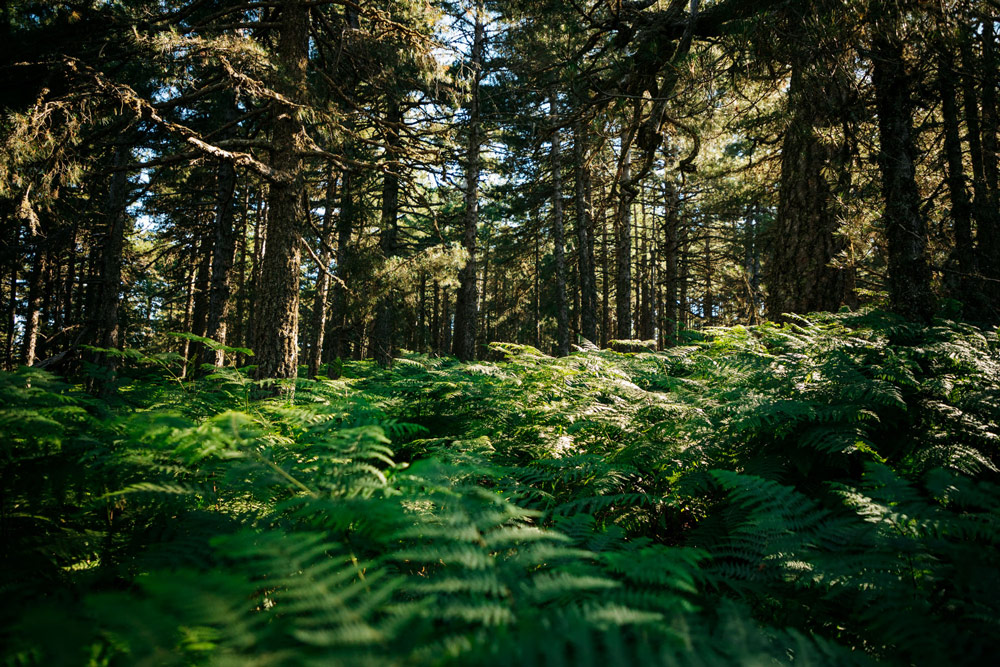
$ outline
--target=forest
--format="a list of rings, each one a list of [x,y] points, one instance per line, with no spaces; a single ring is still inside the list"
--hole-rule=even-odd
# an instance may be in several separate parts
[[[1000,646],[1000,1],[987,0],[0,0],[0,596],[0,658],[4,665],[575,665],[988,665]]]

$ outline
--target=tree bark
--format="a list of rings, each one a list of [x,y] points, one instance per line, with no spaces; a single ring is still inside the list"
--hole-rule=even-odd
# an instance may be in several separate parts
[[[533,276],[534,282],[533,297],[533,338],[534,346],[539,349],[541,348],[541,298],[540,275],[541,271],[540,252],[540,231],[536,228],[534,240],[534,269]]]
[[[710,326],[714,323],[715,299],[713,280],[714,269],[711,251],[711,235],[710,230],[706,227],[705,232],[703,256],[705,276],[705,290],[702,307],[704,321],[705,325]]]
[[[416,348],[418,353],[422,354],[426,353],[426,287],[427,277],[425,272],[421,271],[418,292],[418,304],[416,341]]]
[[[568,356],[570,343],[565,252],[565,239],[562,183],[561,144],[557,123],[558,115],[558,105],[556,92],[552,92],[549,99],[550,109],[550,119],[553,125],[553,132],[550,145],[550,165],[552,172],[552,211],[553,215],[552,226],[554,245],[554,258],[556,274],[557,342],[557,356]]]
[[[677,295],[678,281],[678,247],[679,243],[678,234],[678,198],[676,185],[669,175],[664,181],[664,205],[665,209],[664,228],[664,245],[663,249],[664,261],[662,277],[664,309],[663,318],[664,327],[666,331],[664,337],[664,346],[671,346],[676,345],[678,338],[678,299]]]
[[[317,285],[311,315],[311,329],[313,336],[308,365],[308,377],[313,378],[318,376],[323,356],[326,325],[327,303],[331,280],[329,271],[332,258],[330,244],[333,225],[333,210],[336,199],[337,179],[331,166],[327,168],[322,233],[322,248],[320,254],[321,265],[317,280]]]
[[[931,274],[926,255],[926,222],[920,209],[920,197],[915,178],[914,148],[909,80],[904,66],[902,42],[895,33],[900,23],[899,9],[893,2],[883,2],[878,5],[884,23],[879,22],[872,44],[873,76],[880,141],[879,162],[885,208],[883,219],[888,241],[888,287],[890,308],[911,321],[930,322],[934,307],[930,283]]]
[[[815,311],[834,311],[849,299],[849,277],[845,270],[831,266],[831,261],[844,249],[844,239],[837,234],[839,224],[830,187],[824,174],[831,166],[831,151],[818,136],[816,129],[830,124],[830,97],[826,94],[833,83],[825,72],[815,72],[821,65],[810,63],[802,55],[794,61],[789,95],[792,116],[784,134],[778,212],[771,231],[766,268],[768,290],[766,308],[770,317],[778,319],[785,313],[805,313]]]
[[[602,321],[600,335],[600,348],[607,348],[611,334],[610,286],[611,282],[609,262],[610,253],[607,224],[606,212],[602,212],[601,220],[602,242]]]
[[[976,234],[973,262],[976,270],[990,277],[995,277],[995,260],[1000,254],[1000,224],[987,183],[979,110],[979,98],[976,91],[977,71],[972,46],[972,37],[968,32],[960,37],[959,46],[962,68],[961,76],[966,133],[973,176],[972,183],[974,196],[971,206],[971,218],[975,222]],[[979,286],[971,293],[977,296],[980,305],[973,317],[990,317],[986,304],[990,301],[988,293]]]
[[[616,302],[617,338],[621,340],[632,339],[631,279],[631,206],[635,196],[631,179],[631,157],[626,146],[626,153],[622,160],[622,171],[618,187],[618,212],[616,220],[616,242],[615,246],[616,280],[615,298]]]
[[[37,239],[35,246],[34,260],[29,279],[28,310],[25,322],[25,332],[23,342],[22,362],[27,366],[32,366],[36,360],[36,353],[42,310],[41,306],[43,286],[43,279],[46,272],[46,264],[47,256],[41,245],[41,239]]]
[[[689,327],[690,308],[689,293],[691,268],[690,263],[690,252],[689,233],[687,227],[681,226],[679,230],[679,258],[680,266],[678,312],[678,328],[681,332]]]
[[[441,323],[440,308],[441,290],[438,281],[434,279],[432,287],[431,320],[430,328],[431,338],[431,347],[434,354],[438,355],[442,354],[441,337]]]
[[[955,244],[952,254],[953,264],[957,265],[958,279],[948,276],[947,281],[955,298],[965,302],[965,316],[971,316],[980,309],[967,301],[979,291],[974,276],[976,272],[971,220],[971,201],[966,187],[961,140],[959,115],[954,82],[954,58],[946,45],[939,53],[937,81],[942,102],[942,117],[944,128],[944,148],[947,171],[946,179],[950,195],[952,225]]]
[[[399,125],[402,120],[399,103],[394,100],[389,103],[386,118],[389,135],[387,143],[387,158],[389,164],[384,176],[382,198],[380,247],[384,260],[388,260],[397,254],[399,198],[399,177],[397,173],[398,165],[392,164],[400,142]],[[383,368],[391,367],[393,358],[394,308],[395,295],[391,289],[381,296],[376,307],[376,318],[373,335],[373,355],[377,364]]]
[[[996,88],[997,84],[997,62],[995,50],[994,19],[990,16],[983,20],[981,33],[982,51],[981,102],[982,112],[981,137],[984,191],[984,201],[981,209],[979,231],[981,263],[988,278],[1000,281],[1000,193],[998,189],[998,144],[997,137],[998,109]],[[1000,318],[1000,292],[994,288],[986,290],[992,307],[991,320],[996,321]]]
[[[100,269],[92,340],[97,347],[111,349],[119,347],[121,342],[119,337],[120,327],[119,319],[124,239],[127,212],[128,184],[125,167],[130,157],[130,149],[120,140],[113,148],[112,171],[105,201],[104,215],[106,223],[105,233],[100,246]],[[117,362],[114,356],[98,352],[94,362],[106,370],[107,375],[90,383],[91,390],[107,396],[112,390]]]
[[[478,193],[481,166],[480,155],[482,140],[480,109],[480,84],[482,77],[485,36],[482,0],[476,1],[472,59],[470,65],[473,71],[472,91],[468,111],[468,137],[465,168],[466,176],[463,244],[468,254],[468,258],[459,275],[460,284],[456,301],[453,352],[460,360],[466,361],[474,359],[476,355],[477,303],[477,270],[476,261],[478,218]]]
[[[333,285],[333,296],[331,308],[332,339],[330,352],[331,361],[328,367],[328,377],[335,379],[340,377],[344,347],[348,326],[348,303],[346,285],[349,276],[351,257],[351,241],[357,210],[356,200],[359,175],[352,170],[345,170],[341,190],[341,201],[337,229],[336,275],[339,280]]]
[[[236,248],[236,235],[234,225],[236,174],[235,168],[230,161],[220,161],[217,170],[216,210],[215,215],[213,252],[209,293],[209,300],[206,336],[224,345],[227,343],[227,320],[231,303],[232,277]],[[209,363],[220,369],[225,363],[225,353],[221,350],[209,350],[207,355]],[[234,115],[230,105],[229,119]]]
[[[593,247],[593,211],[591,202],[589,169],[586,163],[586,136],[584,124],[578,120],[573,127],[574,151],[574,165],[577,253],[580,300],[580,323],[582,336],[590,342],[597,342],[597,312],[598,304]]]
[[[652,283],[655,278],[654,264],[651,254],[651,248],[648,237],[648,213],[646,207],[646,202],[643,197],[640,201],[640,223],[638,227],[639,243],[639,249],[638,253],[640,270],[640,277],[637,287],[637,302],[639,306],[639,338],[643,340],[652,340],[654,336],[654,311]]]
[[[297,153],[297,137],[303,130],[295,103],[304,99],[308,60],[309,8],[303,0],[284,0],[280,16],[281,20],[276,54],[281,84],[279,88],[292,103],[276,103],[274,112],[272,166],[278,176],[270,185],[267,227],[267,246],[264,256],[259,289],[255,348],[258,378],[293,378],[297,375],[298,355],[298,317],[301,252],[300,243],[301,191],[302,185],[301,160]]]
[[[18,271],[16,262],[11,261],[10,266],[7,307],[5,314],[5,323],[6,334],[5,343],[4,366],[5,370],[9,371],[13,370],[14,360],[14,344],[16,328],[17,279],[17,275]],[[15,233],[15,243],[17,242]]]

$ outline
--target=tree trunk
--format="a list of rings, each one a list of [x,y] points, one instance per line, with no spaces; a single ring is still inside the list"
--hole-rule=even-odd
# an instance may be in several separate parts
[[[357,210],[357,194],[359,175],[352,170],[345,170],[343,176],[340,209],[337,226],[336,273],[338,280],[334,283],[330,317],[332,326],[330,351],[331,359],[328,369],[328,377],[335,379],[340,376],[348,327],[348,303],[346,285],[349,275],[351,259],[351,242]]]
[[[482,76],[485,35],[482,0],[476,0],[475,23],[471,66],[473,73],[472,92],[468,110],[468,138],[465,169],[466,176],[463,244],[468,254],[468,259],[459,276],[460,284],[456,302],[453,353],[462,361],[474,360],[476,354],[477,302],[477,273],[476,260],[478,217],[478,192],[481,166],[480,161],[480,152],[482,141],[480,110],[480,84]]]
[[[689,298],[690,276],[690,254],[689,233],[687,227],[681,226],[679,230],[679,257],[680,267],[678,313],[678,324],[679,332],[689,328],[690,304]]]
[[[615,292],[616,302],[617,338],[623,340],[632,339],[631,276],[631,207],[635,194],[632,190],[630,156],[626,147],[618,189],[618,213],[616,221],[616,288]]]
[[[441,339],[440,294],[441,290],[438,281],[434,280],[432,288],[431,321],[430,330],[431,328],[431,347],[434,354],[438,355],[442,354]]]
[[[984,196],[979,231],[982,264],[988,278],[1000,281],[1000,194],[998,190],[998,149],[997,134],[998,112],[996,88],[997,84],[997,65],[994,40],[994,19],[988,16],[982,23],[981,39],[982,45],[982,87],[981,100],[982,112],[981,137],[984,190]],[[1000,292],[994,288],[987,291],[992,308],[991,320],[996,321],[1000,318]]]
[[[69,235],[68,257],[66,264],[66,274],[64,279],[63,296],[60,305],[62,314],[61,318],[65,327],[74,326],[78,321],[74,314],[74,305],[80,300],[79,290],[74,291],[77,280],[77,271],[78,255],[77,250],[78,228],[77,223],[74,222]]]
[[[209,300],[206,336],[224,345],[227,343],[227,320],[231,303],[231,286],[236,247],[236,235],[234,225],[236,174],[235,168],[230,161],[220,161],[217,171],[217,182],[213,253],[209,293]],[[225,353],[221,350],[209,350],[206,361],[220,369],[225,363]],[[230,105],[230,118],[233,114]]]
[[[190,332],[197,336],[202,337],[206,336],[208,322],[210,277],[214,253],[214,239],[210,239],[206,236],[201,242],[197,260],[198,264],[194,294],[194,306],[193,317]],[[199,343],[194,346],[197,352],[193,356],[198,364],[204,357],[204,346]]]
[[[254,244],[251,265],[251,296],[248,300],[247,334],[246,339],[251,348],[256,348],[258,313],[259,309],[257,296],[261,291],[263,258],[266,250],[267,240],[266,236],[267,204],[267,193],[262,191],[260,200],[257,204],[254,225]]]
[[[292,103],[277,103],[274,110],[272,168],[279,174],[270,185],[267,227],[267,246],[264,256],[259,288],[255,348],[258,378],[293,378],[297,375],[298,355],[298,313],[301,252],[300,243],[301,161],[296,150],[297,136],[303,129],[297,117],[298,110],[294,103],[303,99],[308,61],[309,7],[303,0],[284,0],[280,16],[281,24],[278,38],[277,63],[282,80],[281,90]]]
[[[43,287],[43,279],[45,275],[47,255],[41,246],[41,240],[37,239],[35,246],[34,260],[29,280],[28,310],[25,322],[25,332],[23,342],[22,362],[27,366],[32,366],[36,360],[36,353],[41,317],[41,306]]]
[[[982,22],[981,38],[983,59],[982,68],[982,145],[984,164],[984,174],[988,190],[992,197],[992,202],[995,207],[998,194],[998,139],[997,135],[998,115],[997,88],[998,78],[995,39],[995,19],[988,15]]]
[[[940,51],[938,61],[938,83],[942,104],[942,116],[944,128],[944,149],[947,168],[947,182],[949,190],[955,247],[952,254],[953,264],[957,266],[958,274],[957,279],[951,276],[946,277],[953,296],[961,301],[968,301],[978,290],[974,276],[976,272],[971,221],[971,202],[966,187],[960,131],[960,123],[954,83],[954,58],[946,45]],[[980,309],[968,302],[965,307],[965,316],[971,316]]]
[[[7,308],[5,315],[5,323],[6,333],[4,357],[4,366],[5,370],[9,371],[13,370],[14,358],[16,323],[17,283],[17,263],[10,261],[10,268]],[[15,237],[15,244],[18,242]]]
[[[574,167],[578,274],[579,278],[581,335],[590,342],[597,342],[597,312],[598,304],[593,247],[593,212],[590,191],[590,175],[585,152],[587,142],[584,124],[578,120],[573,127],[574,151]]]
[[[393,164],[400,142],[399,125],[402,120],[399,103],[394,100],[389,103],[386,120],[389,134],[387,144],[387,159],[389,164],[384,176],[382,196],[381,225],[382,229],[380,243],[383,259],[388,260],[397,254],[399,195],[399,187],[398,164]],[[376,310],[376,318],[373,334],[373,355],[378,365],[383,368],[391,367],[393,358],[394,308],[395,296],[391,289],[380,297]]]
[[[439,346],[442,351],[446,351],[451,349],[452,339],[452,322],[451,301],[448,287],[443,288],[441,303],[442,312],[441,317],[441,341]]]
[[[561,139],[556,125],[558,116],[557,95],[553,91],[550,95],[550,119],[553,124],[553,132],[550,145],[550,164],[552,172],[552,211],[553,215],[552,226],[554,245],[554,256],[556,275],[557,340],[557,356],[568,356],[570,343],[565,252],[563,197],[562,188]]]
[[[128,181],[124,167],[130,159],[130,149],[120,140],[113,148],[112,170],[105,202],[104,214],[106,226],[100,249],[100,270],[92,339],[97,347],[111,349],[119,347],[121,342],[119,336],[119,317],[124,237],[127,214]],[[94,362],[106,370],[105,376],[90,383],[91,390],[107,396],[114,386],[114,373],[117,365],[115,356],[98,353]]]
[[[962,70],[961,77],[969,156],[973,174],[973,188],[974,198],[971,205],[971,218],[975,221],[976,235],[976,244],[973,262],[975,269],[990,277],[995,277],[995,260],[1000,254],[1000,225],[997,220],[998,214],[992,203],[993,198],[987,186],[976,83],[978,76],[972,48],[972,38],[967,32],[959,41]],[[984,306],[990,301],[989,292],[978,286],[971,294],[977,297],[980,305],[973,317],[992,317]]]
[[[705,275],[705,290],[703,302],[703,312],[704,324],[707,326],[714,324],[714,311],[715,309],[713,277],[714,269],[711,251],[711,236],[710,231],[706,226],[705,231],[703,258]]]
[[[600,336],[600,348],[607,348],[611,334],[610,287],[611,283],[609,261],[610,252],[607,226],[606,211],[603,211],[601,217],[602,239],[602,320]]]
[[[533,298],[533,330],[534,346],[541,350],[541,315],[540,274],[541,270],[540,255],[540,231],[536,229],[534,243],[534,270],[533,275],[534,281]]]
[[[427,277],[425,272],[421,271],[418,292],[418,311],[416,339],[416,344],[417,352],[421,354],[426,353],[426,285]]]
[[[651,256],[651,247],[648,241],[648,215],[645,199],[640,201],[641,221],[638,229],[640,241],[639,245],[640,279],[637,288],[637,303],[639,303],[639,338],[643,340],[650,340],[654,338],[654,313],[652,283],[655,274],[653,268],[654,263]]]
[[[933,313],[933,296],[930,286],[931,273],[926,258],[926,222],[920,209],[920,198],[915,178],[913,131],[909,81],[904,65],[902,43],[890,32],[896,30],[900,20],[898,7],[892,3],[880,3],[881,17],[872,45],[873,74],[880,141],[879,162],[885,206],[884,221],[888,243],[888,286],[890,306],[895,312],[913,321],[929,322]]]
[[[197,261],[199,245],[194,245],[190,261],[189,271],[186,282],[187,289],[185,302],[184,317],[182,324],[182,330],[188,333],[192,333],[194,328],[194,316],[198,267]],[[183,343],[181,356],[183,360],[183,364],[180,375],[181,379],[188,376],[189,364],[191,358],[192,340],[185,338]]]
[[[237,248],[235,304],[234,330],[227,333],[227,339],[240,347],[249,347],[248,340],[248,330],[246,314],[247,310],[247,294],[248,290],[247,281],[248,238],[250,207],[250,194],[251,190],[248,183],[243,201],[240,227],[237,234],[238,243]],[[245,353],[239,353],[235,361],[237,366],[243,366],[247,362]]]
[[[678,247],[679,243],[678,234],[678,198],[676,184],[668,175],[664,182],[664,204],[665,210],[664,227],[663,270],[662,277],[664,308],[663,320],[666,331],[664,337],[664,346],[674,346],[678,339],[678,301],[677,297],[678,277]]]
[[[831,153],[817,133],[817,129],[829,124],[829,100],[826,94],[828,87],[820,77],[830,77],[812,70],[810,64],[801,57],[794,62],[788,97],[792,115],[784,134],[782,149],[781,178],[778,209],[768,246],[767,277],[768,292],[766,307],[770,317],[778,319],[785,313],[805,313],[815,311],[833,311],[848,300],[849,281],[846,271],[830,266],[831,262],[844,247],[844,239],[838,235],[839,221],[831,202],[832,194],[824,173],[831,168]]]
[[[334,175],[332,167],[328,167],[326,175],[326,185],[322,231],[322,246],[320,257],[322,265],[318,274],[316,292],[313,303],[311,329],[313,336],[308,365],[308,377],[313,378],[317,377],[322,360],[326,326],[327,303],[331,280],[329,271],[332,258],[331,249],[331,234],[333,227],[333,210],[336,199],[337,179]]]

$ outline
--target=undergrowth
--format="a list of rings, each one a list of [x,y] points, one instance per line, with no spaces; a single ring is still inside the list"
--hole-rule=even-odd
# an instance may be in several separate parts
[[[227,369],[184,382],[172,370],[176,359],[122,352],[123,379],[112,399],[97,400],[72,383],[31,368],[0,376],[0,533],[3,659],[9,664],[686,665],[981,664],[1000,647],[1000,488],[997,484],[1000,362],[995,334],[949,321],[922,329],[876,313],[824,315],[785,324],[712,330],[694,344],[661,352],[581,351],[557,360],[526,346],[494,344],[503,361],[467,364],[408,353],[388,372],[362,362],[346,362],[341,380],[297,380],[293,401],[263,397],[245,372]]]

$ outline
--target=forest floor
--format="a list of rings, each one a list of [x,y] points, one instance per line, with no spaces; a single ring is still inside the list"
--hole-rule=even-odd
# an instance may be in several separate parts
[[[1000,646],[1000,451],[1000,346],[994,333],[951,321],[923,329],[880,313],[816,315],[788,324],[713,329],[664,352],[579,351],[558,360],[527,346],[492,344],[493,360],[469,364],[407,353],[388,371],[366,362],[346,362],[341,379],[297,380],[293,400],[261,397],[245,371],[226,369],[187,382],[176,378],[176,356],[122,353],[120,386],[112,399],[96,400],[79,386],[33,368],[0,375],[2,573],[1,653],[7,664],[359,664],[592,665],[719,664],[984,664]]]

